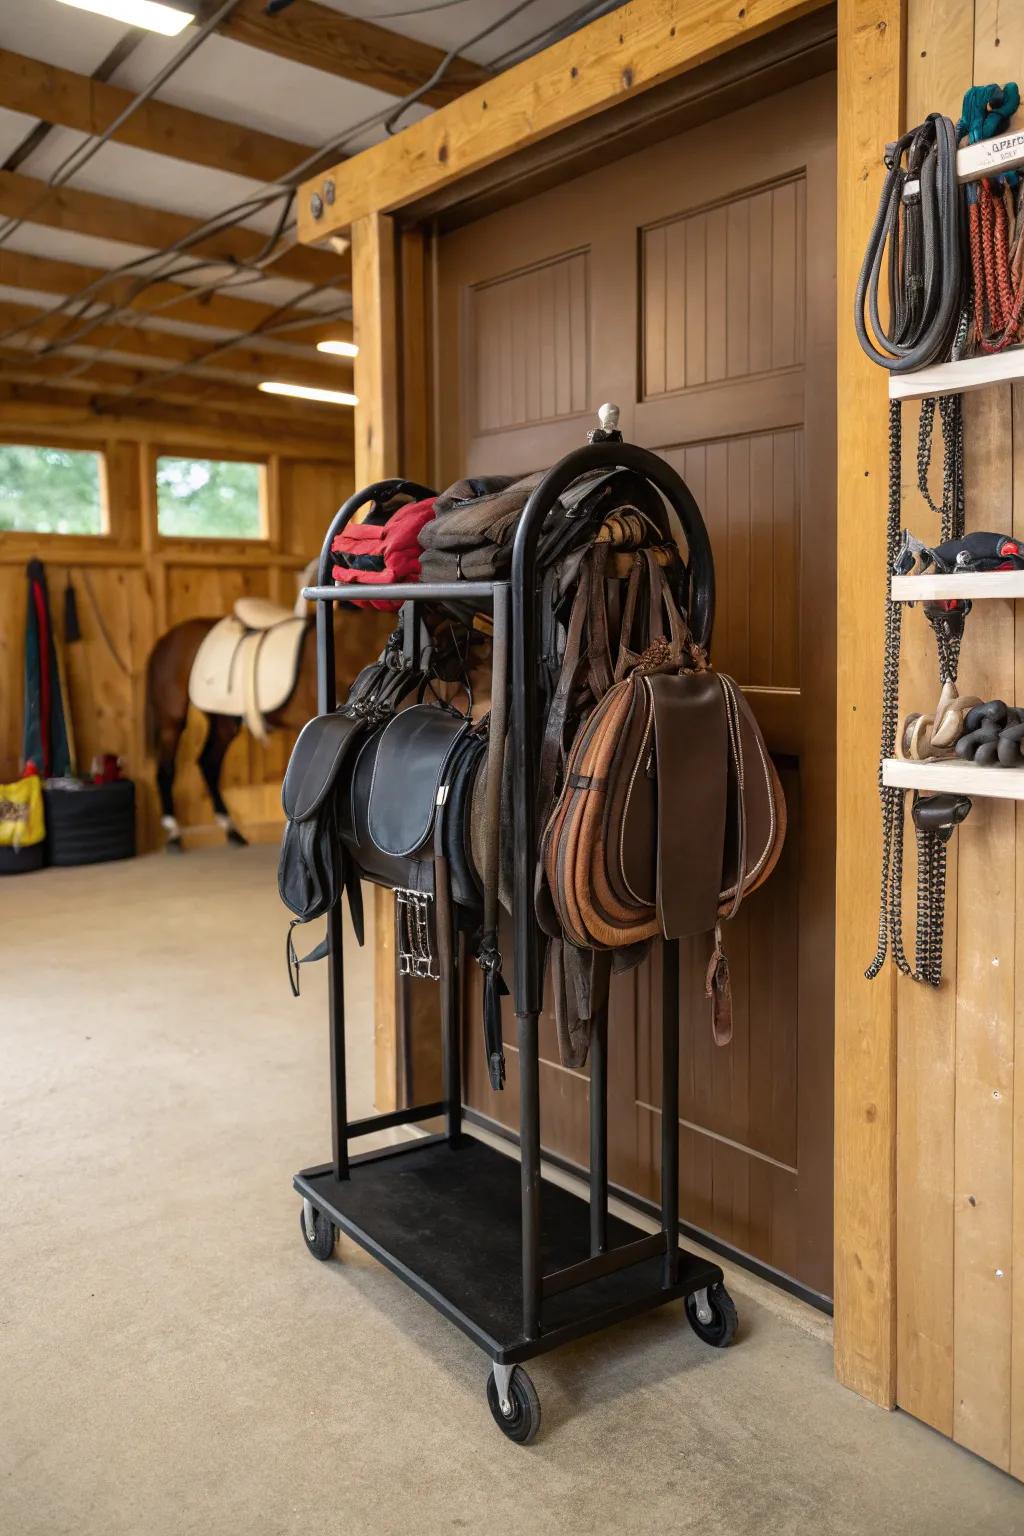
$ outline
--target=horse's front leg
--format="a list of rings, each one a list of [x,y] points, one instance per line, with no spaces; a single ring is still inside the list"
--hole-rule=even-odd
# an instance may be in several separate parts
[[[240,720],[224,715],[209,716],[209,726],[206,740],[198,762],[213,803],[215,818],[226,834],[228,841],[246,847],[248,841],[235,825],[220,790],[220,779],[224,758],[229,747],[240,729]]]

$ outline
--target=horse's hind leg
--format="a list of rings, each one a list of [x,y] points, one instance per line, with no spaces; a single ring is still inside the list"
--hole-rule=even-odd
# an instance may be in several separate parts
[[[220,790],[220,777],[225,754],[240,729],[240,720],[224,715],[208,716],[209,726],[205,743],[199,759],[199,765],[211,797],[216,820],[225,831],[229,841],[246,847],[247,841],[234,824]]]
[[[166,850],[172,852],[183,852],[180,826],[175,815],[173,793],[176,753],[184,728],[184,720],[161,720],[156,731],[157,772],[156,778],[161,807],[161,824],[167,835]]]

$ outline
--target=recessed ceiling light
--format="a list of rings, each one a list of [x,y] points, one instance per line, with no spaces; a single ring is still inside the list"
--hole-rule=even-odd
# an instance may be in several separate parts
[[[323,403],[355,407],[358,403],[358,397],[351,393],[311,387],[276,381],[266,381],[259,384],[259,389],[267,393]]]
[[[317,350],[326,354],[351,358],[357,357],[359,353],[359,347],[352,342],[340,340],[327,340],[317,343]]]
[[[172,0],[60,0],[64,4],[133,26],[156,32],[166,36],[176,36],[195,19],[194,10]]]

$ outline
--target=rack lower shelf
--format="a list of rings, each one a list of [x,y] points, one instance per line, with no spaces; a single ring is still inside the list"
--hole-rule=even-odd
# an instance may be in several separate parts
[[[918,762],[899,759],[884,759],[883,764],[883,785],[928,791],[966,794],[971,796],[1024,801],[1024,768],[1007,768],[983,766],[957,761]]]
[[[543,1336],[533,1341],[521,1337],[520,1165],[515,1159],[469,1137],[456,1149],[441,1137],[368,1156],[354,1165],[349,1180],[337,1181],[330,1166],[307,1170],[295,1177],[294,1188],[324,1212],[340,1229],[414,1289],[500,1363],[526,1360],[570,1340],[721,1281],[721,1268],[680,1248],[678,1282],[668,1289],[662,1285],[662,1258],[656,1256],[545,1299]],[[544,1182],[541,1246],[545,1274],[589,1256],[589,1214],[587,1202],[559,1186]],[[608,1247],[615,1248],[647,1235],[633,1224],[608,1216]]]

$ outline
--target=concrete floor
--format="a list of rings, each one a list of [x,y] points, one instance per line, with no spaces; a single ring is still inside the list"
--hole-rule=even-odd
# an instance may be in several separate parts
[[[274,891],[274,849],[219,849],[0,882],[0,1536],[269,1536],[326,1531],[362,1536],[460,1531],[549,1533],[700,1532],[702,1536],[941,1536],[953,1532],[1007,1536],[1024,1529],[1024,1488],[908,1418],[876,1410],[835,1384],[823,1320],[739,1272],[728,1277],[742,1314],[738,1344],[721,1354],[699,1344],[675,1306],[551,1355],[531,1368],[545,1412],[542,1438],[527,1451],[503,1440],[484,1403],[485,1359],[384,1270],[343,1242],[340,1262],[316,1264],[301,1245],[291,1172],[327,1155],[324,976],[310,976],[300,1002],[290,999],[283,965],[284,919]],[[356,1033],[353,1113],[369,1111],[369,1022]]]

